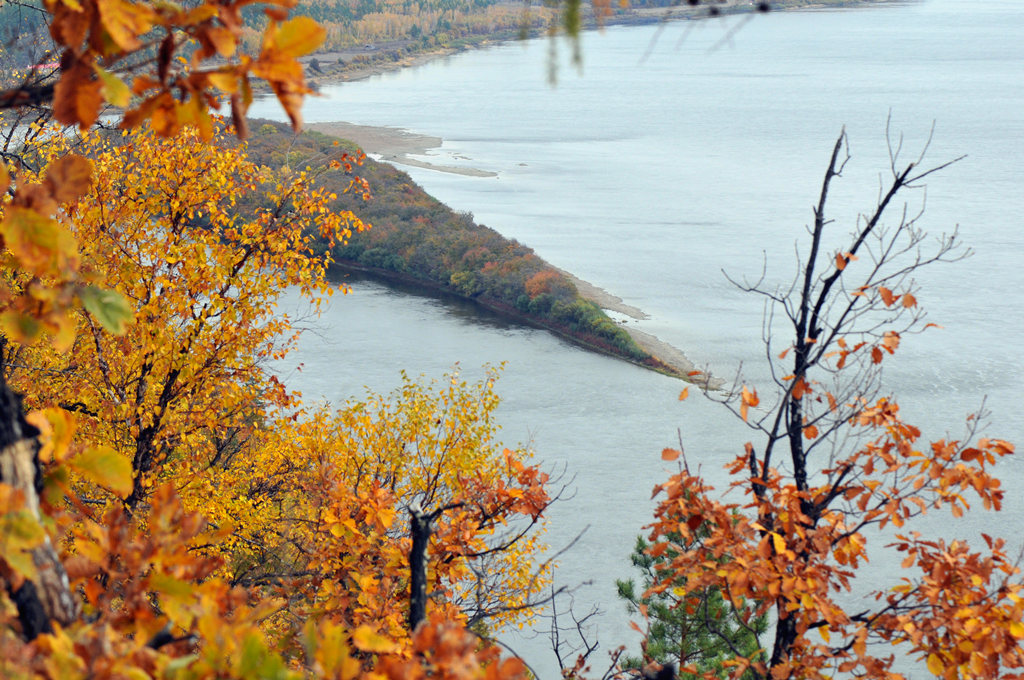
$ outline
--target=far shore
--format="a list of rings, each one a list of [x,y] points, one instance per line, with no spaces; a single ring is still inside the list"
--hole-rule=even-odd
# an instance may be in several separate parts
[[[304,65],[307,82],[314,90],[346,82],[360,80],[390,72],[420,65],[464,51],[483,48],[521,39],[517,31],[504,31],[494,34],[473,35],[462,38],[457,47],[415,47],[415,41],[407,38],[363,44],[339,49],[318,51],[299,59]],[[713,6],[720,17],[708,17],[708,2],[695,6],[680,4],[671,7],[622,9],[598,23],[586,3],[583,31],[592,31],[614,26],[664,24],[697,20],[712,20],[726,16],[746,15],[751,16],[756,12],[755,4],[747,0],[718,0]],[[815,11],[850,8],[869,5],[913,1],[908,0],[775,0],[769,3],[774,11]],[[532,30],[527,37],[533,38],[545,35],[540,30]]]

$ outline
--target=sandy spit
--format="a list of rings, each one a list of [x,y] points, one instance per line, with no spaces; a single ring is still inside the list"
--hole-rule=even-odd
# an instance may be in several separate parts
[[[465,168],[432,163],[411,157],[425,155],[429,150],[439,148],[443,140],[439,137],[414,133],[404,129],[392,127],[359,125],[340,121],[307,124],[307,128],[325,134],[335,136],[352,141],[366,153],[386,162],[475,177],[495,177],[498,173],[472,168]]]

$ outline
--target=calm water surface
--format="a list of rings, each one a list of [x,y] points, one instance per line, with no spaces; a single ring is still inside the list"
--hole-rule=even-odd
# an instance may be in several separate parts
[[[622,27],[584,36],[584,74],[563,65],[557,89],[546,86],[548,44],[540,40],[469,52],[418,67],[328,89],[304,109],[307,120],[397,126],[446,140],[423,160],[495,171],[498,177],[478,178],[408,167],[414,178],[447,204],[531,246],[545,259],[624,298],[652,315],[637,326],[667,340],[716,373],[732,375],[740,364],[756,383],[761,377],[761,301],[738,293],[721,273],[757,276],[767,256],[769,281],[786,281],[792,275],[794,242],[803,237],[830,148],[843,125],[850,135],[852,158],[831,207],[838,248],[859,213],[870,209],[887,168],[886,118],[913,161],[936,125],[927,159],[937,164],[965,153],[969,157],[929,181],[924,227],[936,234],[958,227],[975,254],[966,261],[921,273],[919,298],[942,329],[906,339],[886,379],[908,418],[933,438],[960,433],[963,417],[987,398],[991,434],[1024,443],[1019,346],[1024,336],[1024,275],[1018,263],[1024,252],[1024,40],[1024,6],[1015,0],[926,0],[864,9],[772,14],[757,18],[715,50],[736,19],[654,27]],[[732,457],[749,435],[723,412],[697,398],[678,403],[679,382],[579,350],[543,332],[513,326],[461,304],[356,281],[354,294],[336,301],[292,359],[304,369],[282,369],[307,396],[339,402],[367,387],[386,391],[399,384],[398,369],[435,378],[459,361],[466,375],[478,375],[481,363],[507,362],[499,387],[504,440],[532,442],[540,461],[575,475],[576,495],[553,512],[549,541],[559,547],[589,527],[576,547],[561,558],[558,579],[568,585],[592,580],[577,596],[577,608],[601,607],[598,636],[609,645],[635,640],[614,597],[614,578],[629,575],[628,556],[635,536],[650,516],[650,489],[668,474],[658,452],[682,438],[691,461],[722,485],[721,464]],[[972,517],[962,528],[943,522],[942,531],[969,534],[979,526],[1015,536],[1024,517],[1019,462],[1003,465],[1009,512]],[[518,642],[545,677],[554,675],[553,657],[537,642]],[[254,116],[281,117],[271,103],[257,102]],[[912,211],[922,207],[924,191],[908,195]]]

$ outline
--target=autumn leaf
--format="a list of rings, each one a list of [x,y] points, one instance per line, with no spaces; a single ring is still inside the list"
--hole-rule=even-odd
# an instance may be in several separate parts
[[[664,448],[661,455],[662,460],[667,461],[672,461],[676,460],[681,456],[681,451],[669,448]]]
[[[43,326],[35,316],[15,311],[9,310],[0,314],[0,329],[6,337],[20,344],[32,344],[43,334]]]
[[[682,401],[688,398],[689,394],[689,388],[685,388],[680,392],[679,396],[679,400]]]
[[[7,209],[3,220],[0,224],[0,231],[9,250],[19,261],[21,265],[37,276],[57,276],[68,261],[74,258],[76,253],[76,243],[71,233],[54,219],[41,214],[32,209],[11,204]]]
[[[357,628],[352,634],[353,645],[362,652],[373,653],[394,653],[398,651],[399,647],[396,643],[378,634],[368,626],[364,625]]]
[[[108,489],[123,498],[127,497],[133,489],[133,475],[131,462],[108,446],[93,446],[68,461],[69,466],[90,481]]]
[[[878,291],[884,303],[887,307],[891,306],[896,300],[899,296],[894,295],[892,291],[885,287],[879,287]]]
[[[806,394],[812,391],[804,378],[802,377],[795,381],[792,387],[791,395],[794,400],[800,400]]]
[[[134,316],[133,311],[126,298],[119,291],[102,289],[92,286],[86,286],[79,291],[79,295],[85,308],[107,331],[116,335],[122,335]]]
[[[126,108],[129,104],[131,96],[131,90],[120,78],[99,66],[95,64],[94,68],[102,84],[102,93],[107,102],[117,107]]]
[[[60,203],[69,203],[77,200],[88,191],[92,180],[92,162],[88,159],[78,155],[70,154],[57,159],[47,167],[45,178],[46,185],[50,189],[55,200]]]
[[[272,49],[279,54],[286,57],[295,58],[306,54],[316,49],[322,43],[326,36],[326,30],[310,17],[299,16],[291,19],[280,25],[272,39]]]
[[[99,108],[103,102],[102,85],[101,81],[94,77],[94,72],[89,64],[77,59],[64,73],[55,87],[53,103],[54,116],[57,121],[69,125],[78,125],[82,130],[89,127],[97,120]]]
[[[744,385],[742,389],[740,409],[741,417],[745,420],[747,420],[749,407],[756,407],[760,402],[756,390],[750,390]]]

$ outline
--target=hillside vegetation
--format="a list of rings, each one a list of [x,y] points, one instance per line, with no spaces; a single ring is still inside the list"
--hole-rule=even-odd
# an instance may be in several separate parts
[[[565,275],[536,255],[531,248],[474,222],[472,214],[456,212],[426,193],[407,174],[387,164],[366,159],[357,172],[366,183],[367,192],[360,186],[350,187],[350,179],[340,173],[328,173],[319,181],[337,196],[331,206],[339,211],[351,210],[372,227],[333,247],[332,255],[337,264],[455,294],[512,317],[551,330],[582,345],[670,374],[675,371],[640,348],[625,330],[595,304],[581,296],[573,283]],[[253,123],[248,155],[255,162],[275,168],[296,169],[321,166],[354,146],[318,132],[305,132],[297,137],[283,124],[259,120]]]

